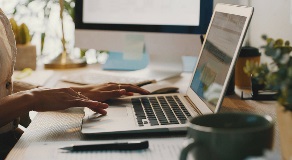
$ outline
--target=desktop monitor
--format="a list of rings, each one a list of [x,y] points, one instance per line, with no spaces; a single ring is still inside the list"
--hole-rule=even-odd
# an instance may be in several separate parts
[[[149,65],[154,69],[178,70],[182,70],[181,56],[194,56],[198,55],[201,47],[200,35],[206,33],[212,15],[213,7],[213,0],[125,0],[77,0],[75,6],[75,46],[84,49],[89,49],[106,50],[117,53],[123,53],[123,59],[140,59],[144,53],[148,53],[150,57]]]

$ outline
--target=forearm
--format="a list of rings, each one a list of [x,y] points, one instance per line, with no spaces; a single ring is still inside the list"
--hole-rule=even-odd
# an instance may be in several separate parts
[[[40,86],[33,85],[33,84],[20,81],[13,81],[13,93],[16,93],[22,91],[33,89],[38,87]],[[26,112],[20,115],[20,120],[19,124],[20,124],[25,127],[27,127],[30,123],[31,121],[29,116],[29,112]]]
[[[18,92],[18,93],[7,96],[0,99],[0,127],[12,121],[24,113],[28,112],[31,110],[35,100],[34,99],[30,92]]]

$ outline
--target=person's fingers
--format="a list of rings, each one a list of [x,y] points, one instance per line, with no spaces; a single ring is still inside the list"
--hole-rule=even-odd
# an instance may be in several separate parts
[[[80,93],[82,92],[76,92],[78,93],[78,97],[84,99],[88,99],[86,100],[90,99],[82,94]]]
[[[128,92],[131,92],[143,94],[149,94],[150,92],[146,90],[141,88],[138,86],[132,84],[128,84],[120,83],[122,84],[116,83],[110,83],[112,82],[108,83],[108,85],[109,85],[111,89],[118,90],[124,89]]]
[[[145,94],[149,94],[150,92],[137,86],[133,85],[125,84],[126,85],[121,85],[121,88],[126,90],[127,92],[131,92],[143,94],[144,95]]]
[[[122,89],[120,90],[104,91],[100,92],[100,96],[98,97],[98,101],[105,101],[111,99],[118,98],[125,95],[127,96],[131,96],[135,95],[131,92],[127,92],[126,90]]]
[[[88,99],[86,100],[90,99],[82,94],[80,93],[82,92],[77,92],[75,91],[71,88],[66,88],[66,91],[72,96],[78,99]]]
[[[104,103],[102,103],[98,102],[100,103],[96,106],[97,105],[88,106],[89,109],[90,107],[90,109],[103,115],[106,115],[107,113],[106,109],[105,111],[104,109],[108,108],[108,104]]]
[[[99,106],[101,108],[105,109],[109,106],[105,103],[100,102],[87,99],[73,99],[75,100],[70,100],[66,101],[71,105],[69,106],[80,107],[89,107],[93,106],[91,107]]]
[[[98,107],[87,107],[89,108],[93,111],[99,113],[103,115],[106,115],[107,113],[107,111]]]
[[[106,91],[102,91],[101,93],[103,98],[104,97],[106,99],[108,99],[120,97],[126,94],[127,93],[125,89],[120,89],[122,90],[118,90]]]
[[[78,97],[78,93],[72,89],[70,88],[64,88],[64,91],[71,95],[75,97]]]
[[[105,109],[108,108],[108,104],[95,101],[87,100],[89,101],[80,100],[78,106],[80,106],[87,107],[94,111],[99,113],[103,115],[106,115],[107,113]]]
[[[103,86],[102,92],[103,91],[117,90],[121,89],[120,84],[111,82],[108,83],[106,83],[104,88]]]
[[[127,92],[123,95],[129,96],[133,96],[135,94],[132,92]]]

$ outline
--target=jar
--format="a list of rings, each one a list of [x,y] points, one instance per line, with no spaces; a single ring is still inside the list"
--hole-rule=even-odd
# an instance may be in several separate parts
[[[248,46],[244,46],[241,50],[235,66],[235,86],[241,89],[250,89],[251,87],[251,83],[250,76],[244,72],[243,68],[246,66],[246,62],[247,60],[252,61],[258,63],[260,63],[260,58],[261,54],[257,48]]]

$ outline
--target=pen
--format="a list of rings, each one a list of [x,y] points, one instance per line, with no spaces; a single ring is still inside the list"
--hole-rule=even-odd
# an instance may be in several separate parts
[[[157,82],[154,80],[148,80],[140,82],[133,84],[139,86],[139,87],[149,84]]]
[[[200,36],[201,44],[205,43],[204,42],[204,36],[201,34]]]
[[[134,141],[132,142],[115,143],[101,144],[97,144],[79,145],[74,145],[66,147],[60,148],[61,149],[71,151],[94,151],[111,150],[136,150],[147,149],[149,146],[149,142],[147,141]]]

